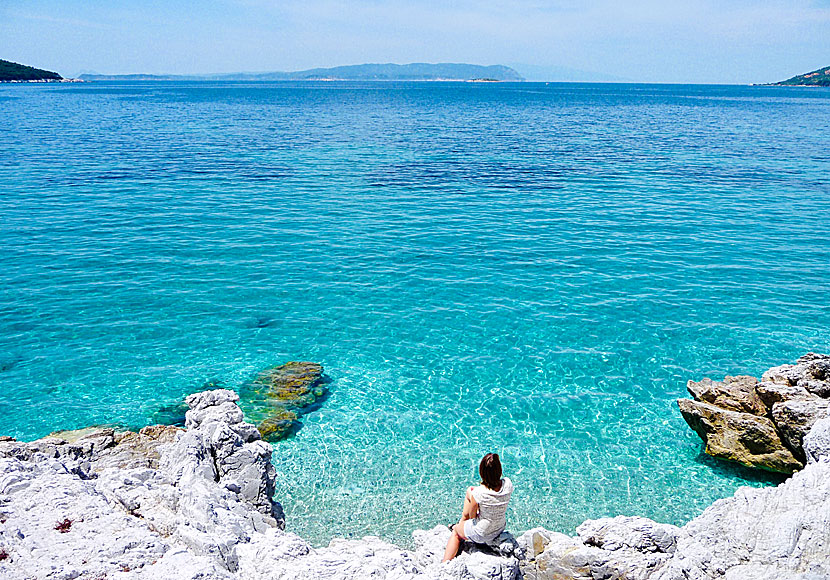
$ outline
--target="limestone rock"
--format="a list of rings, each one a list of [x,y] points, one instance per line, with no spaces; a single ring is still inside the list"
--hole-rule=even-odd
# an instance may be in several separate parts
[[[759,382],[755,388],[758,395],[764,404],[768,411],[771,411],[774,404],[795,399],[808,399],[817,397],[804,388],[799,386],[793,386],[786,384],[767,382]]]
[[[614,518],[605,518],[587,521],[578,527],[576,531],[581,541],[587,545],[592,545],[607,550],[635,550],[639,552],[662,553],[669,554],[675,551],[680,530],[675,526],[663,524],[658,524],[647,518],[618,516]]]
[[[757,378],[749,376],[726,376],[722,382],[717,382],[707,378],[697,382],[688,380],[687,389],[695,400],[711,404],[727,410],[764,416],[768,410],[756,392],[755,387]]]
[[[585,545],[579,540],[560,533],[551,532],[541,528],[537,528],[524,533],[518,540],[520,546],[525,550],[526,558],[519,563],[524,580],[593,580],[591,564],[602,558],[602,549]]]
[[[762,381],[794,386],[800,386],[808,391],[821,397],[830,397],[830,355],[825,355],[813,353],[809,353],[799,358],[795,365],[783,365],[769,369],[762,377]]]
[[[681,398],[677,403],[684,418],[689,425],[706,443],[706,452],[711,455],[741,463],[746,465],[784,473],[790,473],[803,467],[802,463],[795,458],[791,450],[784,445],[770,420],[765,417],[725,410],[706,403]]]
[[[583,522],[574,537],[536,527],[517,538],[504,534],[492,547],[467,544],[457,558],[447,564],[439,562],[450,533],[444,526],[413,533],[416,549],[410,552],[373,536],[357,540],[334,539],[326,548],[315,548],[277,525],[277,505],[271,497],[275,474],[270,464],[271,449],[253,425],[243,421],[233,392],[213,392],[190,397],[186,431],[156,425],[131,434],[98,429],[61,439],[61,434],[29,443],[0,438],[0,547],[8,556],[0,561],[0,578],[40,579],[107,578],[231,580],[349,580],[360,577],[393,580],[622,580],[814,580],[830,578],[830,417],[799,423],[808,465],[776,488],[740,488],[733,497],[718,501],[682,528],[635,517],[605,518]],[[748,451],[770,433],[761,426],[766,417],[720,409],[706,403],[687,401],[709,440],[733,438]],[[775,401],[782,409],[801,398]],[[727,426],[713,438],[712,426]]]
[[[820,461],[830,461],[830,418],[823,418],[816,421],[811,429],[803,439],[803,447],[808,463],[814,463]]]
[[[808,399],[793,399],[773,404],[772,414],[773,420],[782,438],[799,459],[803,461],[805,457],[801,441],[819,419],[830,416],[830,400],[817,398]]]

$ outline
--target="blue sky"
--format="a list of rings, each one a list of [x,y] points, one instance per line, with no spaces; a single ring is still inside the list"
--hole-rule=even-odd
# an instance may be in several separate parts
[[[88,71],[107,73],[194,73],[290,70],[367,62],[467,62],[483,64],[511,64],[529,76],[618,78],[643,82],[689,82],[742,83],[775,81],[830,64],[830,0],[632,0],[625,2],[586,0],[579,2],[519,0],[408,0],[339,2],[331,0],[230,0],[146,1],[0,0],[0,58],[55,70],[66,76]]]

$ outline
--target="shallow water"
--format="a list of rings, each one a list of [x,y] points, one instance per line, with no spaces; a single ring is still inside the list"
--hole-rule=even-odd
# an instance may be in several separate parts
[[[234,389],[266,366],[300,358],[325,365],[332,395],[294,437],[275,445],[278,486],[292,529],[319,544],[334,536],[374,534],[406,541],[409,532],[456,518],[464,486],[475,483],[476,460],[486,451],[497,451],[516,487],[508,522],[515,531],[538,525],[566,532],[588,517],[633,513],[679,524],[742,485],[766,485],[779,479],[710,460],[675,408],[688,379],[760,372],[811,350],[830,352],[830,91],[764,87],[412,83],[226,84],[198,83],[0,86],[0,237],[0,433],[36,438],[56,429],[111,423],[136,427],[153,422],[154,413],[211,380]]]

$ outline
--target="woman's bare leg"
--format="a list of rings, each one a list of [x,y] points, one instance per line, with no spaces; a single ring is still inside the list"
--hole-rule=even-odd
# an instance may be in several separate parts
[[[461,540],[466,538],[464,535],[464,522],[477,516],[478,507],[473,498],[471,492],[472,488],[468,488],[466,493],[462,511],[462,515],[459,523],[453,526],[452,533],[448,541],[442,561],[445,562],[455,558],[459,549]]]
[[[453,526],[452,534],[448,540],[444,555],[441,562],[446,562],[456,557],[458,552],[461,540],[465,538],[463,534],[463,524],[460,523]]]

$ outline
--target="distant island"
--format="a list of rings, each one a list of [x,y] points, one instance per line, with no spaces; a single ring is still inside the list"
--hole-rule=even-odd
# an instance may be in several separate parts
[[[830,67],[826,67],[805,74],[796,76],[787,80],[776,83],[773,83],[776,85],[795,86],[830,86]]]
[[[388,63],[386,64],[365,64],[311,69],[293,72],[238,73],[198,75],[165,75],[143,74],[115,75],[84,74],[79,78],[86,81],[173,81],[201,80],[222,81],[280,81],[284,80],[307,81],[494,81],[524,81],[523,77],[514,69],[501,65],[486,66],[460,63],[414,63],[401,65]]]
[[[18,82],[51,81],[58,81],[65,80],[58,73],[40,69],[0,59],[0,82]]]

